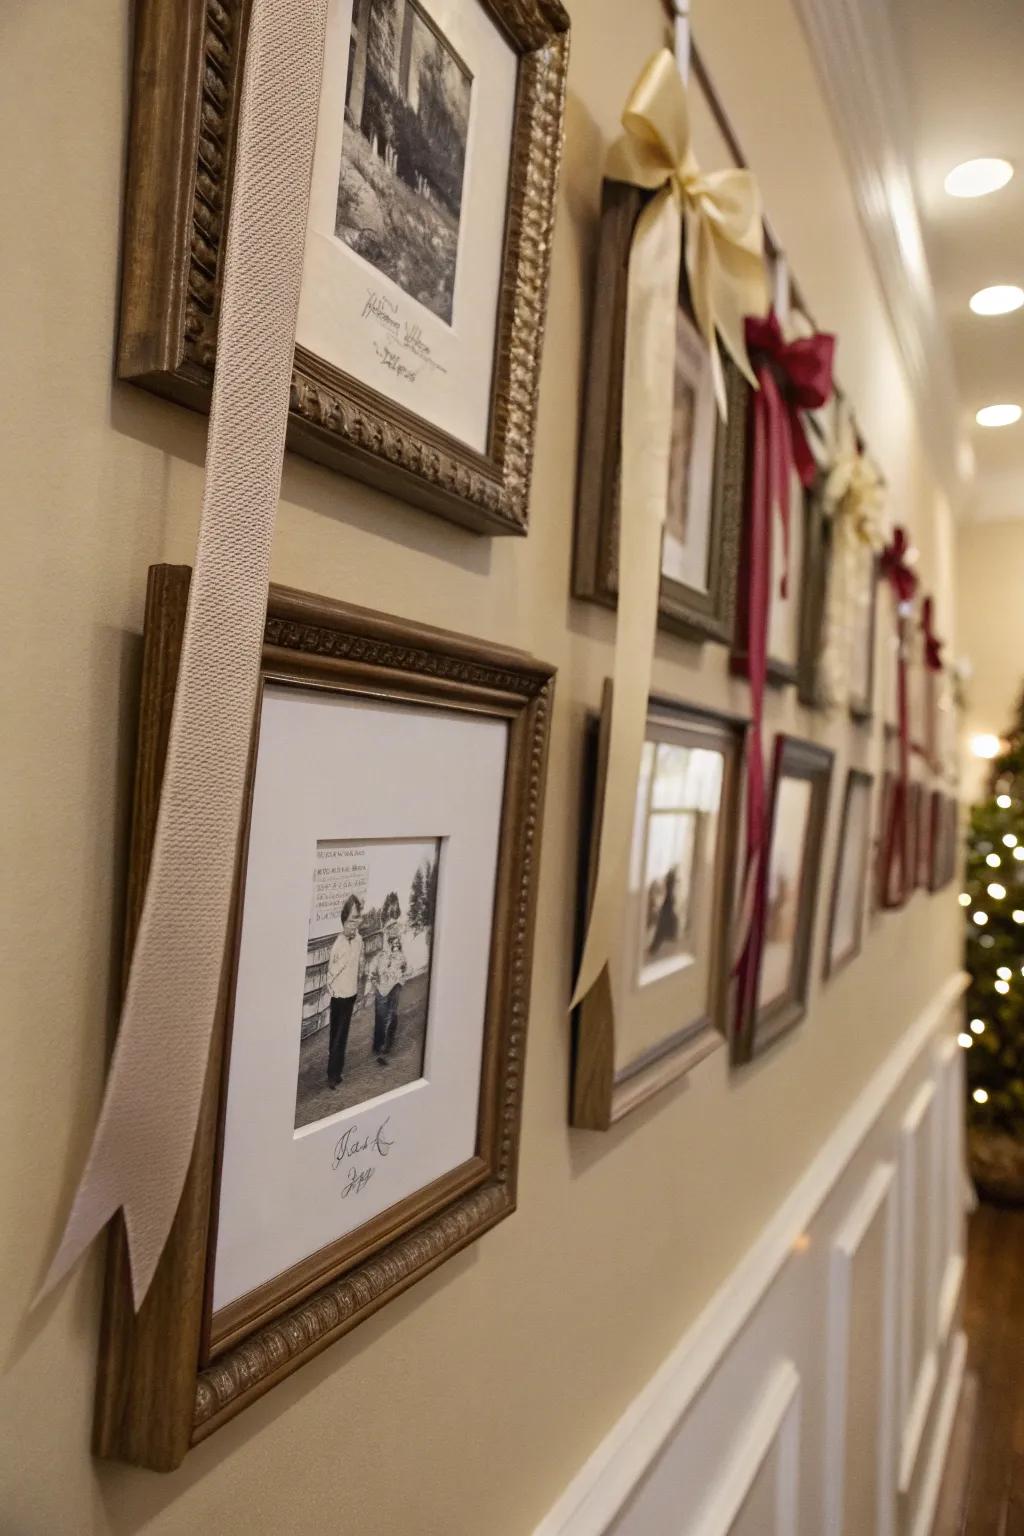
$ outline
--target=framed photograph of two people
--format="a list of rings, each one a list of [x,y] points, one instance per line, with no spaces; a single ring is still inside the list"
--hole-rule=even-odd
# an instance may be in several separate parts
[[[292,387],[288,443],[300,452],[481,532],[525,534],[568,53],[568,14],[558,0],[330,0]],[[118,374],[196,408],[207,407],[212,377],[250,0],[139,0],[135,7],[135,64],[125,215]]]
[[[271,588],[225,978],[192,1166],[176,1222],[146,1302],[134,1316],[122,1232],[113,1236],[99,1371],[96,1440],[98,1452],[162,1470],[178,1465],[188,1449],[293,1370],[507,1215],[515,1207],[520,1101],[552,670],[527,656],[283,589]],[[154,830],[190,577],[188,568],[161,566],[150,572],[130,892],[129,937],[139,914]]]

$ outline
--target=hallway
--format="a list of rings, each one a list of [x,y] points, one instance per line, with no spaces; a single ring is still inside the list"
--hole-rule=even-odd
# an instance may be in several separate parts
[[[1024,1531],[1024,1211],[982,1204],[970,1220],[965,1318],[968,1341],[968,1372],[933,1536],[1021,1536]]]

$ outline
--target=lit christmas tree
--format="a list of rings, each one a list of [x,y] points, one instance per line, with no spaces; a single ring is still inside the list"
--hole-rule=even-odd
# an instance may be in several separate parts
[[[1003,751],[993,762],[988,796],[972,809],[967,844],[966,877],[960,899],[967,917],[966,959],[971,980],[967,996],[967,1024],[960,1040],[967,1056],[968,1114],[972,1167],[977,1181],[987,1193],[1024,1199],[1024,694]]]

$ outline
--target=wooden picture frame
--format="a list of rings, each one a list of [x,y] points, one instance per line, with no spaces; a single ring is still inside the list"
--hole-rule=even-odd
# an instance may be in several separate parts
[[[755,935],[757,978],[754,1006],[733,1032],[733,1064],[743,1065],[762,1053],[801,1022],[806,1015],[811,979],[811,959],[834,755],[830,748],[782,734],[776,737],[766,860],[763,876],[766,888],[761,924]],[[798,864],[792,912],[781,922],[789,888],[779,868],[781,863]],[[798,862],[793,860],[793,849],[775,841],[788,833],[795,812],[802,827]],[[772,985],[779,970],[786,977],[780,990],[762,998],[770,967]],[[783,786],[807,784],[805,809],[799,803],[805,798],[798,790],[782,804]],[[773,927],[781,933],[787,930],[779,939],[773,938]]]
[[[874,796],[874,778],[869,772],[850,767],[847,776],[833,877],[823,975],[827,980],[833,977],[861,953],[865,924],[865,910],[872,865],[872,804]],[[853,922],[851,941],[837,953],[840,931],[845,925],[842,903],[849,895],[847,883],[851,866],[846,861],[852,857],[860,863],[854,879]],[[858,796],[863,796],[864,820],[859,850],[854,846],[851,853],[850,838],[856,836],[854,802]]]
[[[956,876],[959,847],[959,805],[955,796],[944,793],[941,789],[933,789],[930,798],[930,851],[928,889],[934,894],[947,887]]]
[[[568,55],[568,15],[559,0],[476,0],[518,57],[494,346],[486,443],[475,449],[383,389],[396,378],[393,363],[374,372],[375,387],[299,344],[292,374],[288,443],[295,451],[474,530],[486,534],[526,534],[541,346],[543,336]],[[233,176],[242,71],[251,0],[139,0],[135,7],[135,38],[117,375],[197,410],[208,410],[217,335],[224,245]],[[426,379],[436,373],[436,364],[422,367]]]
[[[637,187],[607,180],[603,184],[601,218],[581,436],[573,572],[573,595],[612,608],[617,600],[621,431],[629,250],[636,223],[646,198]],[[708,548],[708,582],[705,590],[662,574],[659,609],[659,627],[692,640],[732,643],[744,484],[749,387],[730,357],[723,355],[728,405],[728,422],[716,420]],[[680,306],[687,315],[691,314],[684,264],[680,277]]]
[[[523,1064],[553,669],[521,653],[279,587],[270,587],[254,736],[221,999],[213,1028],[210,1061],[191,1166],[174,1224],[150,1290],[135,1315],[121,1218],[112,1226],[97,1388],[95,1442],[96,1453],[162,1471],[177,1466],[189,1450],[275,1384],[515,1210]],[[368,1220],[265,1285],[217,1312],[213,1304],[214,1270],[225,1223],[225,1160],[232,1133],[223,1111],[233,1078],[232,1052],[242,1039],[234,995],[247,952],[265,952],[264,934],[304,955],[286,976],[289,988],[305,963],[305,916],[296,930],[277,921],[247,941],[243,911],[250,899],[247,871],[267,844],[267,795],[258,788],[269,710],[276,698],[351,732],[368,710],[382,711],[403,730],[434,730],[435,713],[449,743],[490,732],[493,759],[491,908],[483,903],[490,940],[479,952],[479,1089],[471,1082],[466,1128],[473,1155]],[[190,578],[187,567],[157,566],[150,570],[128,898],[127,951],[137,930],[152,849]],[[288,1122],[281,1136],[262,1108],[257,1131],[264,1139],[299,1144]],[[318,1220],[335,1221],[340,1203],[320,1206]],[[341,1122],[336,1115],[323,1121],[332,1141]],[[477,910],[481,898],[471,889],[459,899]],[[248,1051],[241,1065],[261,1060],[261,1052]],[[286,1087],[295,1104],[295,1071]],[[302,842],[302,868],[312,855]],[[270,882],[268,900],[282,900]]]
[[[915,887],[928,890],[931,880],[932,848],[932,789],[926,781],[919,782],[915,808]]]
[[[912,780],[907,787],[907,797],[901,838],[895,819],[898,774],[888,769],[883,776],[876,878],[878,907],[882,910],[897,910],[906,905],[916,885],[916,857],[915,784]]]
[[[689,1016],[676,1018],[667,1034],[616,1066],[617,1000],[641,995],[622,958],[617,973],[595,986],[574,1012],[570,1110],[570,1123],[577,1128],[605,1131],[681,1077],[724,1042],[731,988],[728,972],[728,939],[731,923],[746,722],[729,715],[663,697],[650,698],[645,742],[718,752],[722,758],[721,782],[714,817],[714,847],[704,848],[699,828],[693,844],[704,853],[707,883],[695,946],[711,955],[701,1003]],[[581,945],[593,893],[608,756],[612,692],[610,680],[605,686],[601,715],[589,721],[584,757],[584,812],[581,829],[578,936]],[[644,851],[640,902],[647,883],[647,828],[652,812],[648,803],[642,819],[637,807],[635,827],[643,820]],[[654,983],[660,989],[672,989],[674,979],[670,973]],[[691,884],[686,905],[692,923],[694,907]],[[626,935],[635,914],[627,900]],[[670,992],[672,1008],[682,1001],[678,992]],[[629,954],[633,947],[627,936],[622,952]],[[647,781],[648,802],[654,774]]]
[[[821,673],[821,661],[825,640],[825,628],[833,550],[833,522],[825,513],[822,497],[824,478],[819,475],[814,485],[804,498],[804,545],[801,579],[800,643],[797,673],[798,700],[809,709],[826,710],[828,705]]]

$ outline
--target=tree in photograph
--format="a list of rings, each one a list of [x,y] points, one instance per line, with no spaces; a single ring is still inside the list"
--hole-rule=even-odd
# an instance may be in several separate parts
[[[411,928],[417,932],[425,927],[425,884],[422,864],[416,868],[411,887],[408,905],[408,917]]]
[[[1015,1144],[1019,1148],[1020,1178],[1024,1180],[1024,698],[1022,694],[1004,750],[993,762],[987,797],[972,808],[967,841],[966,876],[960,898],[967,920],[966,957],[970,978],[966,1027],[959,1040],[967,1055],[968,1115],[974,1173],[985,1188],[992,1184],[982,1165],[991,1162],[994,1147],[1004,1162]]]
[[[432,927],[435,919],[435,913],[437,889],[438,863],[436,859],[428,865],[424,883],[424,926]]]
[[[386,895],[381,908],[381,925],[385,927],[394,922],[398,921],[401,915],[401,908],[397,892],[391,891]]]

